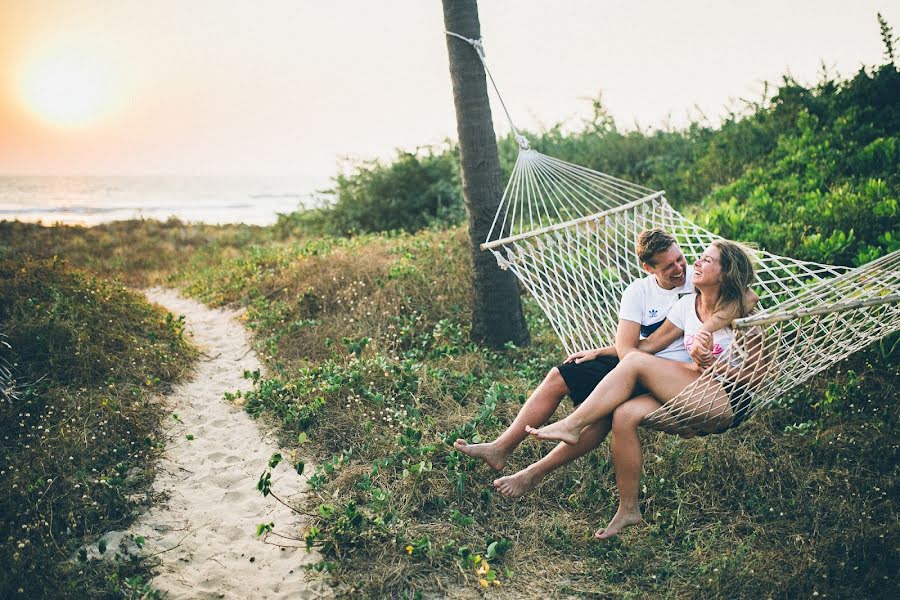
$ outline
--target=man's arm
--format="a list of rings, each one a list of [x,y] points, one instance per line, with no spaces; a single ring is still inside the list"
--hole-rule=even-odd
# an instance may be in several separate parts
[[[638,351],[654,354],[663,350],[684,333],[667,318],[648,338],[640,339],[640,324],[620,318],[617,331],[615,348],[620,359],[624,358],[629,352]]]
[[[604,356],[614,357],[617,355],[615,346],[607,346],[601,348],[579,351],[568,356],[564,361],[564,363],[574,362],[576,363],[580,363],[598,358]]]
[[[640,341],[640,323],[624,319],[619,319],[614,346],[616,353],[620,359],[624,358],[627,354],[638,349],[638,345]]]

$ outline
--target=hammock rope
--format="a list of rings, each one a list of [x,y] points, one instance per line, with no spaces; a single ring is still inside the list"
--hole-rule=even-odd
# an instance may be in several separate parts
[[[567,353],[613,344],[617,326],[619,301],[628,284],[646,275],[633,251],[638,236],[643,230],[658,226],[674,235],[686,256],[698,256],[717,236],[685,218],[668,203],[664,193],[540,153],[519,141],[519,153],[490,230],[480,249],[492,252],[501,268],[510,269],[537,301]],[[782,394],[871,343],[900,330],[900,250],[855,269],[789,258],[761,250],[752,250],[757,276],[753,286],[760,298],[758,314],[733,322],[734,341],[712,366],[674,398],[644,419],[643,426],[672,433],[724,429],[777,400]],[[501,97],[486,65],[481,43],[446,32],[471,44],[476,49],[496,92]],[[723,399],[722,390],[740,399],[736,408]],[[508,119],[518,142],[522,137]]]

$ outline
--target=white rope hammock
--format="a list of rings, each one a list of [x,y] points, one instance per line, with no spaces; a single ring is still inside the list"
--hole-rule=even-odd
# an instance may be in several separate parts
[[[538,153],[509,121],[521,149],[483,249],[492,251],[502,269],[510,269],[540,304],[567,353],[613,344],[621,295],[629,283],[645,275],[634,252],[637,235],[647,228],[660,227],[674,235],[686,256],[698,256],[717,236],[692,223],[669,205],[663,193]],[[673,399],[645,418],[643,425],[663,431],[679,432],[722,427],[741,421],[796,386],[863,347],[900,329],[900,250],[855,269],[792,259],[760,250],[754,252],[760,313],[733,323],[735,339],[714,365]],[[742,399],[738,407],[723,414],[720,388]],[[722,378],[723,366],[739,364],[738,373]],[[481,43],[447,32],[473,45],[484,63]]]

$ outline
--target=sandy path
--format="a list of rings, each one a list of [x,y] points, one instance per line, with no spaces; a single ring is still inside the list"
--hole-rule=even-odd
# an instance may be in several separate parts
[[[167,443],[152,490],[168,494],[169,500],[143,513],[129,531],[104,535],[111,551],[129,534],[145,536],[144,553],[163,552],[157,556],[162,561],[152,585],[168,593],[165,598],[284,598],[299,599],[326,597],[328,588],[320,581],[308,582],[304,565],[320,558],[303,549],[283,549],[263,542],[254,536],[257,524],[275,521],[275,531],[296,536],[301,531],[302,519],[270,498],[264,498],[254,487],[270,456],[279,449],[247,414],[222,400],[224,392],[249,388],[242,371],[263,368],[249,346],[247,333],[231,311],[212,310],[173,291],[155,288],[146,295],[176,315],[185,315],[188,335],[204,353],[191,380],[177,387],[165,402],[178,419],[167,419]],[[273,473],[273,487],[283,498],[302,493],[301,480],[284,460]]]

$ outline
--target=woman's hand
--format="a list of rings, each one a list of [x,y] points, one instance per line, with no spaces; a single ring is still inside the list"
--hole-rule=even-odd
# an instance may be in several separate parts
[[[706,331],[700,330],[694,335],[692,347],[689,352],[692,359],[700,369],[705,369],[712,365],[715,359],[711,351],[713,343],[713,335]]]
[[[573,362],[577,364],[587,361],[593,360],[599,357],[602,349],[592,349],[590,350],[585,350],[576,352],[570,355],[565,359],[564,363],[568,363]]]

